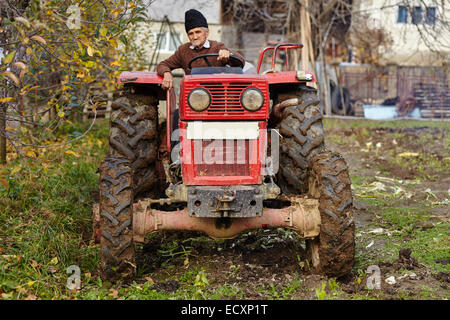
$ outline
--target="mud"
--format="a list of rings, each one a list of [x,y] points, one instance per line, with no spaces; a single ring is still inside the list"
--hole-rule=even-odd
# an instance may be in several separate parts
[[[294,280],[302,282],[284,299],[316,299],[316,289],[320,290],[325,282],[328,298],[351,299],[356,296],[374,299],[427,299],[421,292],[433,291],[440,298],[449,298],[449,273],[433,271],[430,267],[418,262],[410,248],[400,248],[395,260],[383,260],[383,256],[377,256],[372,249],[383,250],[384,240],[379,237],[370,249],[358,242],[358,233],[374,231],[380,219],[377,208],[355,196],[354,200],[357,249],[359,255],[368,255],[381,270],[381,288],[373,291],[366,286],[370,274],[360,273],[371,264],[356,265],[348,275],[337,279],[338,290],[330,287],[331,278],[321,275],[312,274],[306,261],[305,243],[292,232],[281,230],[261,230],[244,233],[232,240],[214,241],[197,232],[165,232],[152,235],[147,243],[137,250],[136,259],[142,278],[149,276],[155,281],[154,289],[172,293],[184,285],[193,285],[193,278],[203,269],[209,282],[206,292],[212,292],[222,286],[236,286],[246,299],[273,299],[274,295],[270,288],[275,288],[279,292],[293,284]],[[443,191],[435,194],[435,201],[442,201],[448,194],[450,173],[426,164],[406,167],[393,160],[402,152],[415,152],[442,161],[448,156],[448,146],[442,145],[450,132],[440,129],[423,127],[402,129],[392,128],[334,129],[326,131],[326,143],[329,149],[340,152],[346,160],[350,170],[350,176],[371,179],[378,175],[395,179],[410,180],[419,179],[421,184],[409,186],[414,198],[401,198],[397,202],[406,207],[415,207],[421,202],[431,197],[422,191],[428,188]],[[424,229],[434,227],[433,223],[449,220],[448,208],[436,206],[432,208],[430,221],[416,227]],[[395,284],[389,284],[385,280],[393,275]],[[442,259],[438,263],[447,266],[449,259]]]

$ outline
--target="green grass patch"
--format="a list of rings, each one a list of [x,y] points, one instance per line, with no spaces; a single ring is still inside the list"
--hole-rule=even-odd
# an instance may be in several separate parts
[[[391,121],[387,121],[358,119],[353,120],[349,119],[344,120],[342,119],[333,119],[327,118],[323,121],[325,129],[338,129],[361,128],[376,128],[380,127],[397,128],[417,128],[426,127],[435,128],[450,129],[450,123],[443,121],[434,121],[412,120]]]
[[[8,185],[0,185],[0,222],[2,226],[0,234],[0,289],[4,298],[22,298],[33,297],[47,299],[67,297],[66,283],[68,276],[66,269],[71,265],[78,265],[84,273],[89,273],[98,267],[98,249],[90,240],[91,233],[93,194],[98,188],[98,178],[97,169],[107,150],[108,124],[102,120],[85,137],[70,144],[56,148],[42,149],[37,159],[18,157],[6,165]],[[64,143],[87,129],[87,125],[71,125],[63,128],[63,133],[57,136],[53,144]]]

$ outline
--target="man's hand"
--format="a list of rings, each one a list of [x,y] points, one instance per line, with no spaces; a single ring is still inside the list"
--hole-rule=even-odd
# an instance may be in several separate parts
[[[218,55],[219,53],[217,60],[222,60],[226,62],[226,60],[227,62],[230,56],[230,51],[223,49],[218,52]]]
[[[173,88],[173,77],[171,73],[172,72],[165,72],[164,75],[163,81],[162,83],[162,87],[164,90]]]

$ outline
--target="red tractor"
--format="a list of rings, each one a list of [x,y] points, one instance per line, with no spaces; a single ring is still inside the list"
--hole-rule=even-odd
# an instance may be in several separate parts
[[[212,67],[192,68],[192,73],[181,80],[178,110],[174,90],[166,91],[161,89],[162,78],[151,72],[123,72],[118,79],[123,86],[112,105],[108,156],[100,166],[100,204],[93,208],[97,224],[96,232],[101,248],[101,266],[103,278],[110,280],[131,280],[136,272],[134,243],[145,241],[145,235],[162,230],[188,230],[203,231],[216,240],[237,237],[241,231],[262,228],[288,228],[297,231],[300,237],[306,239],[307,256],[312,271],[332,276],[341,276],[349,272],[353,266],[355,245],[351,185],[346,162],[340,155],[326,150],[324,143],[324,133],[314,74],[302,71],[289,71],[289,58],[294,50],[303,48],[301,44],[285,43],[265,48],[261,53],[256,74],[243,74],[243,61],[235,57],[230,58],[240,62],[240,67]],[[158,105],[160,100],[166,100],[166,123],[160,127],[158,120]],[[269,55],[271,69],[260,74],[261,65]],[[282,72],[276,70],[276,59],[283,56]],[[198,56],[193,59],[215,59],[216,54]]]

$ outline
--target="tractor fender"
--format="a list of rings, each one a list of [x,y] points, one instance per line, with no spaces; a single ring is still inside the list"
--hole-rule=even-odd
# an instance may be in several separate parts
[[[166,100],[166,91],[162,89],[161,85],[164,77],[159,76],[156,72],[134,71],[125,71],[120,74],[117,82],[126,86],[131,86],[148,88],[152,89],[150,91],[146,91],[148,95],[151,91],[151,94],[156,96],[160,100]]]
[[[282,71],[278,72],[268,72],[264,74],[268,81],[269,85],[280,84],[306,83],[315,83],[316,79],[315,75],[311,72],[299,71]]]
[[[155,84],[159,84],[159,86],[162,82],[163,78],[160,76],[155,72],[133,71],[124,71],[119,75],[118,82],[119,83],[123,84],[128,83],[140,83]]]

